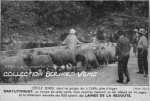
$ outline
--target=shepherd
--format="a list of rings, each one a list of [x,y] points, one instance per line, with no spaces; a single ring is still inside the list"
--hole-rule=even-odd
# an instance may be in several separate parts
[[[77,44],[83,43],[79,41],[76,35],[77,35],[76,30],[73,28],[71,28],[69,32],[69,34],[63,42],[62,44],[66,44],[68,48],[72,51],[73,58],[74,64],[75,62],[75,55],[77,50],[76,50],[78,45]]]

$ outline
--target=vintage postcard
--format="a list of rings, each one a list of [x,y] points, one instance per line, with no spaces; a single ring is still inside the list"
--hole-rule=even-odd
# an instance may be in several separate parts
[[[62,100],[66,101],[71,99],[76,100],[106,100],[115,101],[113,100],[124,101],[148,101],[149,87],[149,69],[150,65],[149,52],[150,51],[149,44],[149,0],[1,0],[1,21],[0,44],[0,101],[22,101],[27,100],[34,101],[35,99],[39,101],[44,100]]]

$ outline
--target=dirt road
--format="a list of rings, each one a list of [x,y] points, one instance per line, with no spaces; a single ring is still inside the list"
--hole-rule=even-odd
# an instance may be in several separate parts
[[[117,64],[111,64],[101,69],[94,70],[91,72],[96,72],[96,76],[80,76],[76,73],[75,75],[70,77],[66,76],[56,77],[50,77],[46,78],[36,79],[29,81],[26,83],[25,84],[35,84],[50,85],[98,85],[96,86],[101,85],[105,86],[106,85],[110,86],[115,85],[122,86],[120,85],[126,86],[124,85],[131,86],[143,86],[148,85],[148,76],[147,78],[142,75],[144,74],[137,74],[136,72],[138,71],[137,60],[136,56],[132,55],[131,55],[129,60],[128,67],[131,80],[128,84],[120,84],[115,81],[118,79],[117,70]],[[23,84],[25,83],[24,82],[20,82],[17,84]]]

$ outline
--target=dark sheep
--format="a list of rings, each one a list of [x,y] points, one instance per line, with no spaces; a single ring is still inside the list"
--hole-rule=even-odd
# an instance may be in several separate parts
[[[53,62],[50,56],[48,55],[41,55],[31,54],[27,54],[24,58],[24,62],[25,62],[27,66],[30,66],[28,67],[32,70],[30,71],[37,71],[41,69],[43,73],[43,75],[44,75],[46,71],[53,69]]]
[[[90,69],[99,67],[99,64],[97,60],[96,56],[94,52],[94,50],[90,49],[86,49],[82,50],[79,50],[77,54],[76,55],[76,62],[81,62],[82,60],[83,67],[84,65],[86,69]]]
[[[108,58],[108,52],[106,51],[104,46],[102,45],[100,45],[96,48],[95,53],[96,57],[100,65],[102,65],[107,64]]]
[[[51,53],[49,54],[52,59],[53,63],[59,67],[63,66],[61,65],[66,65],[70,63],[70,64],[74,65],[75,64],[75,60],[73,55],[70,49],[65,49],[67,50],[60,50],[53,53]],[[59,68],[58,67],[58,69],[59,69]]]
[[[85,56],[81,54],[77,54],[75,58],[76,60],[76,71],[80,71],[85,70],[87,69],[85,68],[87,63],[86,58]]]

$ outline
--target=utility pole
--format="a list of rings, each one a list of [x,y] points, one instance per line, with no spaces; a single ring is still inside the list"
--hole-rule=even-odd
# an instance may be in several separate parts
[[[2,36],[0,31],[0,52],[2,50]],[[1,27],[1,26],[0,26]],[[1,30],[0,30],[1,31]]]
[[[1,24],[1,15],[0,17],[0,52],[2,49],[2,37]],[[0,8],[0,12],[1,14],[1,10]],[[1,6],[1,1],[0,4]]]

